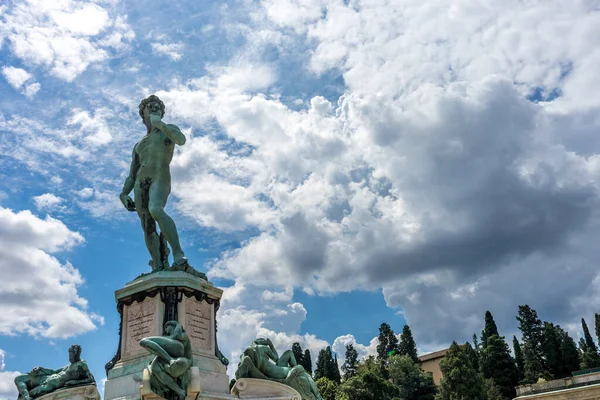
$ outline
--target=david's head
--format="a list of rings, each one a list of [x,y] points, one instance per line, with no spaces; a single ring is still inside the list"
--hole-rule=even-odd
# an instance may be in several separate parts
[[[139,105],[139,114],[143,122],[147,127],[150,122],[149,119],[150,114],[155,114],[160,115],[161,119],[164,115],[165,111],[165,105],[156,95],[152,95],[141,101]]]
[[[75,344],[69,347],[69,361],[72,363],[78,362],[82,359],[80,358],[82,349],[80,345]]]

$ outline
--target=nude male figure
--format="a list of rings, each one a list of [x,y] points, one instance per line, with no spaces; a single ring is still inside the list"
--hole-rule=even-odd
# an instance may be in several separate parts
[[[81,346],[77,345],[72,345],[69,349],[69,360],[71,364],[65,367],[56,370],[40,367],[36,367],[27,374],[17,376],[14,381],[19,393],[18,400],[31,400],[62,388],[78,386],[91,384],[95,384],[95,380],[88,368],[87,364],[80,358],[81,354]]]
[[[165,212],[164,208],[171,190],[171,178],[169,165],[173,157],[175,145],[184,145],[187,139],[177,126],[170,124],[165,124],[162,120],[165,109],[164,104],[156,95],[151,95],[139,104],[139,113],[146,128],[146,135],[134,146],[129,175],[126,179],[120,196],[120,200],[128,211],[137,211],[144,233],[146,245],[151,257],[152,271],[162,270],[169,267],[168,260],[169,249],[165,246],[167,241],[173,252],[173,267],[187,265],[187,260],[181,247],[176,227],[171,217]],[[134,190],[134,202],[128,194]],[[157,234],[156,223],[158,223],[161,234]]]

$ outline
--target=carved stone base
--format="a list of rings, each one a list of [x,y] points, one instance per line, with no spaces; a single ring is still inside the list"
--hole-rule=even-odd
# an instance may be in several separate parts
[[[218,348],[217,339],[216,313],[223,290],[216,288],[208,281],[182,271],[160,271],[136,279],[115,292],[117,307],[121,315],[121,325],[118,352],[107,365],[107,378],[104,396],[105,400],[140,400],[140,386],[143,380],[143,371],[154,357],[138,345],[142,337],[162,335],[164,323],[170,320],[178,320],[188,334],[192,348],[193,366],[198,368],[203,394],[209,394],[229,396],[229,379],[226,373],[226,362]]]
[[[249,400],[302,400],[300,394],[294,389],[289,386],[272,381],[260,379],[242,378],[237,381],[231,390],[231,394],[236,396],[240,399]]]
[[[36,400],[101,400],[100,396],[96,386],[94,385],[86,385],[70,388],[60,389],[58,390],[40,397]]]
[[[187,389],[187,395],[185,400],[196,400],[198,397],[201,391],[200,375],[198,367],[191,367],[191,379]],[[150,379],[150,374],[147,368],[143,372],[143,377],[142,384],[140,387],[140,396],[141,400],[164,400],[157,395],[151,390]]]

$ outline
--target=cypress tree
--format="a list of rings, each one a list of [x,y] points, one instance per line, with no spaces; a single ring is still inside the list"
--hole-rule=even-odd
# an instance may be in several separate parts
[[[314,372],[314,380],[317,380],[322,377],[326,376],[326,353],[325,349],[321,349],[318,354],[318,355],[316,363],[316,368]]]
[[[406,355],[410,357],[414,363],[418,363],[419,362],[417,354],[417,348],[410,327],[405,324],[400,338],[400,342],[398,348],[398,355]]]
[[[354,347],[352,343],[346,345],[345,359],[344,363],[342,367],[342,371],[344,372],[344,381],[356,375],[358,363],[358,352]]]
[[[311,354],[308,348],[304,351],[303,360],[303,364],[302,364],[305,370],[310,374],[312,374],[312,361]]]
[[[340,371],[338,363],[337,354],[334,357],[334,377],[333,381],[339,384],[341,382],[341,378]]]
[[[388,378],[387,367],[387,360],[389,356],[395,354],[398,350],[398,340],[394,332],[391,328],[390,325],[384,322],[380,326],[379,330],[377,350],[378,360],[380,368],[380,372],[383,378],[386,379]]]
[[[583,317],[581,320],[584,336],[585,347],[583,351],[581,362],[581,368],[586,369],[595,368],[600,366],[600,357],[595,343],[590,333],[586,323]]]
[[[552,323],[544,322],[544,339],[542,344],[547,370],[549,374],[549,378],[553,379],[562,377],[564,365],[563,364],[561,348],[561,341],[558,335],[556,327]]]
[[[542,346],[543,340],[543,326],[541,321],[538,317],[536,311],[527,305],[520,305],[517,318],[519,324],[519,328],[522,333],[524,343],[522,348],[523,352],[524,366],[524,383],[536,383],[539,378],[546,375],[545,368],[545,363]]]
[[[329,347],[328,345],[324,352],[324,374],[323,376],[334,382],[340,382],[336,379],[339,375],[339,370],[337,370],[336,365],[330,345]]]
[[[490,311],[485,311],[485,323],[484,328],[482,331],[482,346],[484,349],[487,345],[487,339],[493,335],[499,335],[497,327],[493,317]]]
[[[517,336],[513,336],[513,347],[515,362],[517,368],[519,380],[519,383],[524,377],[524,361],[521,346],[516,337]]]
[[[463,351],[466,355],[471,365],[475,370],[479,371],[480,360],[479,356],[470,343],[467,342],[462,348]]]
[[[467,355],[456,342],[453,342],[446,354],[445,358],[441,361],[440,366],[443,377],[439,389],[439,393],[435,400],[474,399],[485,399],[486,397],[484,380],[482,376],[473,366]]]
[[[292,351],[298,365],[303,365],[303,352],[299,342],[294,342],[292,345]]]
[[[557,331],[561,344],[560,348],[563,362],[563,370],[561,374],[560,378],[564,377],[568,377],[572,375],[572,372],[580,370],[580,365],[579,352],[575,343],[575,342],[564,329],[560,328],[560,326],[556,326]]]
[[[377,350],[378,359],[386,361],[390,353],[396,353],[398,349],[398,340],[393,330],[391,329],[390,325],[384,322],[380,325],[379,332]]]
[[[513,358],[511,357],[509,348],[503,337],[493,334],[487,337],[487,347],[483,349],[484,357],[482,358],[481,371],[485,379],[492,379],[495,385],[502,395],[508,398],[514,398],[516,394],[515,389],[519,381],[518,371]]]
[[[600,314],[596,313],[595,313],[594,317],[595,321],[595,330],[596,336],[600,344]]]

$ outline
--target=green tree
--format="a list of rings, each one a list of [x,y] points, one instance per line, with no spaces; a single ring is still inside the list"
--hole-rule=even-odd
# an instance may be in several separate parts
[[[524,383],[536,383],[539,378],[546,375],[542,344],[543,342],[543,326],[541,321],[538,317],[536,311],[527,305],[520,305],[517,318],[524,342],[522,349],[524,364]]]
[[[310,374],[312,374],[312,358],[309,349],[305,349],[303,357],[303,362],[302,364],[305,370]]]
[[[334,360],[333,381],[336,382],[338,385],[341,381],[341,378],[340,371],[338,363],[337,354],[334,356]]]
[[[363,361],[358,364],[357,371],[357,375],[364,375],[368,373],[372,373],[377,375],[381,377],[381,372],[377,361],[373,355],[368,355],[370,356],[365,357]]]
[[[342,370],[344,373],[344,381],[356,375],[357,371],[358,361],[358,352],[354,347],[352,343],[346,345],[345,360],[342,366]]]
[[[318,389],[320,393],[324,400],[335,400],[338,394],[338,386],[332,381],[325,377],[321,377],[315,382]]]
[[[513,336],[513,349],[515,361],[518,373],[519,379],[519,383],[524,377],[524,361],[521,346],[516,336]]]
[[[586,323],[582,317],[581,322],[584,335],[585,347],[583,350],[581,361],[581,368],[586,369],[595,368],[600,366],[600,357],[595,343],[590,333]]]
[[[580,362],[579,355],[580,355],[574,340],[570,336],[566,331],[559,326],[556,326],[558,334],[561,344],[561,351],[563,363],[563,370],[561,376],[558,378],[568,377],[572,375],[572,372],[580,370]]]
[[[485,383],[487,397],[486,395],[486,400],[506,400],[506,398],[501,392],[497,385],[496,385],[492,379],[488,379]]]
[[[483,348],[487,347],[487,338],[493,335],[499,335],[496,323],[490,311],[485,311],[485,323],[481,339]]]
[[[519,377],[518,371],[514,359],[511,357],[509,348],[503,337],[497,334],[493,334],[487,337],[487,346],[483,351],[484,355],[481,365],[481,373],[485,379],[491,379],[495,386],[504,397],[512,399],[516,396],[515,387],[518,385]]]
[[[339,389],[341,393],[351,400],[392,400],[397,396],[399,391],[397,386],[387,380],[382,378],[377,374],[366,369],[366,373],[361,373],[349,379],[340,385]],[[375,362],[373,365],[378,366]]]
[[[475,370],[479,371],[480,367],[481,357],[477,354],[476,350],[472,347],[470,343],[466,342],[462,349],[465,353],[471,365]],[[482,355],[483,357],[483,352]]]
[[[377,353],[377,358],[380,366],[381,374],[384,378],[387,378],[387,360],[390,355],[397,353],[398,349],[398,340],[395,334],[390,325],[384,322],[380,325],[378,338]]]
[[[434,383],[432,375],[422,370],[418,364],[414,362],[410,356],[406,355],[393,355],[388,360],[389,375],[393,382],[399,389],[399,397],[404,400],[433,400],[436,393],[436,387]]]
[[[474,368],[465,351],[454,341],[446,354],[445,358],[441,361],[440,366],[443,378],[439,387],[439,393],[435,396],[436,400],[459,400],[463,399],[476,400],[485,400],[486,394],[484,380],[481,374]]]
[[[596,336],[600,344],[600,314],[596,313],[595,313],[594,317],[595,323],[595,330]]]
[[[404,355],[409,356],[415,363],[419,362],[417,354],[417,348],[410,328],[408,325],[404,325],[402,333],[400,338],[400,342],[398,346],[398,355]]]
[[[542,345],[547,371],[549,376],[546,378],[553,379],[562,377],[564,367],[563,364],[561,348],[561,341],[556,328],[552,323],[544,322],[544,339]]]
[[[321,378],[322,377],[326,376],[326,371],[325,367],[326,363],[326,353],[325,349],[321,349],[318,354],[315,371],[314,372],[314,379],[317,380]]]
[[[303,358],[304,358],[302,349],[299,342],[294,342],[292,345],[292,351],[296,360],[297,364],[302,365],[303,365]]]

